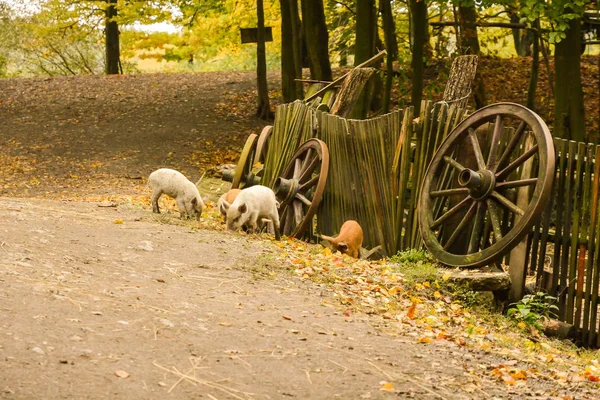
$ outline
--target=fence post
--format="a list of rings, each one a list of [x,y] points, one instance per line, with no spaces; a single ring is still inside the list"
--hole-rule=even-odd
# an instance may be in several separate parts
[[[509,273],[511,283],[511,287],[509,293],[509,302],[516,302],[522,299],[524,294],[526,272],[527,248],[528,236],[526,235],[520,243],[510,252]],[[526,209],[530,200],[529,194],[530,190],[529,185],[518,188],[516,206],[522,209]],[[533,159],[530,159],[524,163],[521,172],[521,177],[518,179],[528,179],[532,176]],[[534,141],[531,135],[526,138],[524,145],[524,152],[532,147]],[[521,217],[518,215],[515,216],[515,225]]]

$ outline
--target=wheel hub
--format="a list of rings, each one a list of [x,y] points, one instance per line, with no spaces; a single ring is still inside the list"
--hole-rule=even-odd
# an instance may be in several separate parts
[[[469,195],[476,200],[480,200],[489,196],[496,186],[496,181],[494,173],[487,169],[476,171],[466,168],[460,172],[458,176],[458,182],[461,187],[465,187],[469,189]]]
[[[295,197],[298,191],[299,185],[297,179],[289,179],[278,177],[276,180],[274,187],[274,191],[278,199],[282,199],[282,203],[286,203],[290,201]]]

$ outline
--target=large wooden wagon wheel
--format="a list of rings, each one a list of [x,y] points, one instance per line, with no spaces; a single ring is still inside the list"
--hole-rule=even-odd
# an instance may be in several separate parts
[[[238,188],[240,189],[257,184],[260,180],[256,178],[252,170],[255,157],[258,139],[258,135],[252,133],[247,139],[242,151],[237,165],[234,171],[228,171],[223,174],[223,180],[232,182],[231,188],[234,189]]]
[[[321,200],[327,179],[329,164],[329,153],[327,145],[323,141],[316,139],[311,139],[302,144],[284,170],[280,177],[276,179],[274,190],[280,203],[280,227],[281,233],[290,237],[300,238],[313,222],[313,217]]]
[[[433,158],[426,173],[419,196],[419,220],[421,233],[425,244],[435,257],[445,264],[460,267],[482,266],[499,259],[519,243],[540,216],[550,197],[555,165],[555,156],[552,138],[547,126],[538,115],[521,105],[510,103],[499,103],[481,109],[460,123],[443,142]],[[515,128],[509,137],[504,136],[506,128]]]

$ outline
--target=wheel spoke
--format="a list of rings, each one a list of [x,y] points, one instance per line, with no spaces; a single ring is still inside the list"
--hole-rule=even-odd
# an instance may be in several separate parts
[[[466,168],[449,156],[445,156],[443,157],[444,161],[456,169],[460,172],[461,172]]]
[[[536,153],[538,152],[539,145],[536,144],[524,153],[511,163],[505,168],[496,174],[496,179],[501,180],[505,179],[508,175],[516,169],[522,164],[530,158]]]
[[[477,204],[477,208],[473,228],[471,232],[467,254],[471,254],[477,252],[479,247],[479,243],[481,238],[484,219],[486,212],[486,206],[484,202],[480,201]]]
[[[526,124],[523,120],[520,124],[503,153],[501,157],[496,165],[492,170],[494,173],[498,168],[502,168],[510,158],[511,154],[517,145],[524,131],[525,131]]]
[[[286,235],[288,236],[292,233],[293,225],[293,212],[291,204],[289,205],[288,205],[286,209],[285,228]]]
[[[475,203],[473,203],[463,218],[450,237],[447,242],[443,247],[446,252],[454,243],[462,231],[470,221],[472,217],[473,212],[475,209]]]
[[[491,194],[491,196],[495,198],[500,203],[506,207],[506,208],[512,212],[521,216],[524,215],[524,211],[515,204],[494,190]]]
[[[302,167],[303,170],[305,168],[307,163],[311,158],[313,150],[313,148],[311,147],[307,150]]]
[[[489,155],[488,154],[487,169],[495,171],[497,160],[497,154],[499,143],[501,139],[501,135],[503,130],[503,121],[501,115],[497,115],[495,123],[494,130],[491,143]]]
[[[309,207],[313,204],[312,203],[310,200],[300,193],[296,193],[295,197],[299,200],[304,204]]]
[[[470,201],[474,200],[469,196],[468,196],[451,209],[444,214],[442,216],[432,223],[431,228],[433,229],[440,225],[467,205]]]
[[[296,158],[295,161],[294,169],[293,174],[293,179],[298,179],[299,176],[301,172],[301,168],[302,162],[299,158]]]
[[[476,132],[471,128],[469,128],[469,136],[472,145],[479,170],[481,170],[485,169],[485,162]]]
[[[292,202],[294,218],[295,226],[294,228],[298,227],[301,223],[303,218],[304,218],[304,214],[302,206],[302,203],[299,201],[294,201]]]
[[[496,185],[496,189],[504,189],[517,187],[534,185],[538,182],[538,178],[530,178],[528,179],[519,180],[513,181],[509,181],[501,182]]]
[[[280,228],[281,234],[287,235],[285,228],[286,226],[287,212],[287,208],[285,208],[281,214],[280,217]],[[282,207],[284,207],[283,204]]]
[[[301,184],[307,176],[311,176],[312,172],[315,170],[321,160],[317,157],[315,157],[307,167],[303,169],[298,180]]]
[[[301,190],[308,189],[317,184],[320,178],[320,175],[317,175],[315,176],[306,182],[301,184],[300,185],[298,189],[299,191]]]
[[[493,227],[494,237],[496,242],[500,241],[503,237],[501,229],[501,221],[497,211],[493,202],[488,198],[486,201],[488,206],[489,220],[490,218]]]
[[[452,188],[454,189],[450,189],[435,191],[430,192],[430,196],[434,198],[437,197],[447,197],[453,195],[466,194],[470,193],[468,188]]]

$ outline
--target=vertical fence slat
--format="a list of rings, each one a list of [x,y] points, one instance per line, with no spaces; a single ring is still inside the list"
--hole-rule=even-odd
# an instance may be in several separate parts
[[[564,201],[557,201],[554,237],[554,246],[553,269],[551,290],[553,295],[558,295],[559,287],[559,279],[561,274],[560,263],[560,259],[562,239],[563,215]],[[561,194],[565,193],[565,175],[567,155],[567,140],[555,139],[556,153],[558,157],[557,164],[557,173],[558,183],[556,187],[556,192],[552,195],[556,195],[558,200],[562,199]],[[559,307],[563,303],[559,302]]]
[[[595,227],[593,253],[589,255],[588,268],[590,270],[591,292],[590,321],[590,333],[588,339],[589,346],[595,345],[600,348],[600,336],[597,325],[598,301],[600,273],[600,263],[599,259],[600,251],[600,219],[599,215],[600,209],[599,195],[600,187],[600,146],[596,146],[594,176],[594,189],[592,215],[592,220]],[[592,249],[591,242],[590,249]]]
[[[585,144],[580,142],[578,143],[573,142],[572,146],[576,146],[576,159],[570,160],[571,165],[575,164],[572,177],[573,185],[572,194],[568,194],[572,199],[572,213],[570,237],[570,251],[568,263],[568,278],[569,280],[568,289],[567,312],[566,321],[572,324],[579,328],[579,321],[574,320],[574,310],[576,302],[578,275],[578,246],[579,238],[580,216],[582,212],[580,202],[582,200],[579,195],[579,191],[581,186],[582,172],[582,164],[585,153]]]
[[[583,294],[583,299],[578,299],[577,308],[582,310],[582,342],[587,344],[589,332],[595,329],[589,325],[589,318],[591,294],[591,266],[590,264],[593,253],[596,214],[594,210],[597,205],[592,198],[592,194],[597,200],[597,195],[593,195],[599,190],[591,171],[595,171],[594,164],[594,154],[595,146],[588,143],[586,152],[585,169],[585,180],[583,196],[584,204],[584,212],[582,216],[582,230],[585,236],[585,249],[580,249],[587,252],[585,260],[585,271],[578,271],[583,275],[579,278],[584,281]],[[595,168],[600,166],[597,162]],[[578,304],[580,300],[584,303]]]

